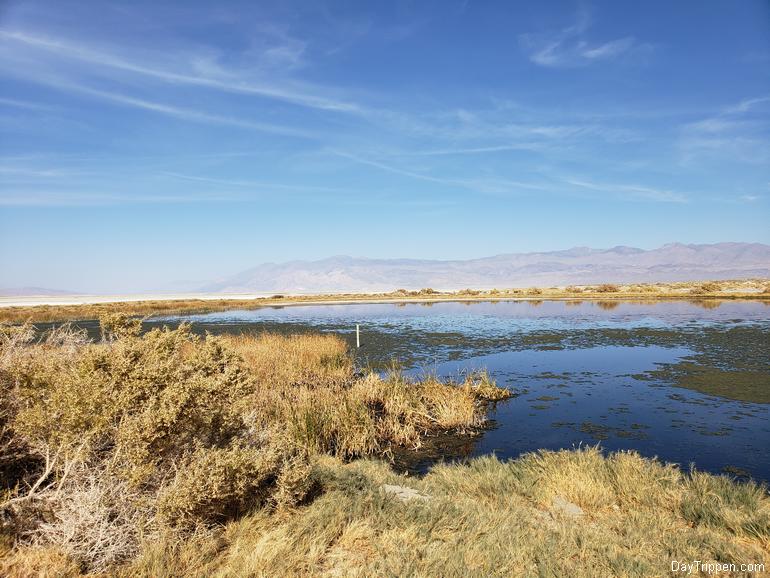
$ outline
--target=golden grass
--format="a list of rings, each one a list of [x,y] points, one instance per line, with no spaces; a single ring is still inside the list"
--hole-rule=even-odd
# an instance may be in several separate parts
[[[328,385],[336,383],[341,384],[351,379],[353,375],[353,364],[344,341],[335,335],[311,334],[296,335],[289,337],[272,334],[262,334],[258,336],[243,334],[220,337],[224,343],[241,357],[248,367],[253,377],[261,384],[306,385]]]
[[[487,456],[463,465],[439,465],[422,479],[396,475],[383,462],[359,461],[347,464],[323,456],[314,462],[324,492],[310,504],[275,515],[260,510],[225,526],[222,530],[191,544],[163,540],[147,546],[135,561],[121,570],[124,576],[469,576],[668,576],[671,561],[769,562],[770,500],[763,489],[700,473],[687,476],[674,467],[622,452],[604,458],[594,447],[575,451],[539,452],[506,463]],[[403,502],[383,491],[383,484],[403,485],[417,490],[430,499]],[[571,514],[559,504],[575,504],[583,513]]]
[[[188,314],[241,309],[257,309],[262,307],[337,302],[418,302],[526,299],[573,299],[579,295],[580,299],[645,299],[687,299],[693,296],[725,299],[770,299],[770,280],[765,279],[708,281],[637,284],[610,284],[524,289],[465,289],[453,292],[441,292],[428,288],[417,291],[397,290],[389,293],[367,294],[332,294],[293,296],[279,295],[264,298],[207,300],[201,299],[173,300],[158,300],[70,305],[0,306],[0,322],[20,323],[31,322],[39,323],[89,319],[98,319],[105,315],[121,313],[137,316]]]

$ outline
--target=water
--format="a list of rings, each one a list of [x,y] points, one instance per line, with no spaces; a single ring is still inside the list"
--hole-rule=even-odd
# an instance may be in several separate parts
[[[395,360],[411,374],[434,373],[447,378],[460,378],[465,371],[487,369],[500,385],[509,387],[518,395],[491,410],[491,427],[477,437],[442,439],[428,445],[428,451],[407,465],[420,470],[439,457],[452,458],[494,453],[504,459],[540,448],[556,449],[598,444],[606,450],[633,449],[644,455],[718,473],[770,481],[770,307],[763,302],[615,302],[503,302],[443,302],[431,304],[370,304],[279,307],[162,318],[151,321],[149,325],[191,322],[196,331],[226,332],[263,331],[291,332],[316,331],[339,333],[353,345],[355,324],[361,324],[363,346],[357,353],[357,362],[381,371]]]

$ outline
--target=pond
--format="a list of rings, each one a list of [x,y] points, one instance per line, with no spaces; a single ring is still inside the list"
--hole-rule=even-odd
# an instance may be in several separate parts
[[[356,323],[361,327],[362,348],[356,351],[357,364],[382,371],[394,363],[415,376],[430,372],[446,378],[460,378],[464,372],[485,368],[499,384],[511,388],[517,396],[490,409],[490,427],[475,437],[433,440],[417,458],[396,457],[409,469],[422,470],[438,458],[466,457],[494,452],[503,459],[541,448],[556,449],[598,444],[606,450],[635,449],[643,455],[719,473],[770,481],[770,305],[759,301],[660,301],[656,302],[584,301],[500,301],[298,306],[274,307],[152,319],[149,326],[190,321],[196,331],[226,332],[267,331],[286,333],[315,331],[339,333],[354,345]]]

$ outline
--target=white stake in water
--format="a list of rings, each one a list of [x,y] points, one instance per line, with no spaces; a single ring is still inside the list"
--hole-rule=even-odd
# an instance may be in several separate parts
[[[356,324],[356,347],[359,348],[360,348],[360,328],[359,324]]]

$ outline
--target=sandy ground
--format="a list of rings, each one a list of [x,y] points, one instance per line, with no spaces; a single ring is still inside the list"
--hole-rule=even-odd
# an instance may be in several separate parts
[[[455,300],[466,301],[485,300],[600,299],[624,298],[623,292],[603,295],[565,293],[565,287],[543,288],[543,294],[539,295],[521,293],[514,295],[509,294],[491,295],[486,293],[469,295],[439,288],[437,293],[432,295],[396,296],[385,295],[381,292],[329,293],[282,292],[283,297],[291,298],[281,305],[322,303],[327,305],[368,302],[417,302]],[[181,301],[198,300],[205,301],[269,299],[276,295],[272,292],[253,293],[158,293],[95,295],[60,295],[0,296],[0,307],[20,307],[68,305],[82,305],[114,303],[125,303],[145,301]],[[720,292],[710,295],[715,298],[739,294],[748,297],[762,294],[768,280],[740,280],[738,281],[720,281],[733,286],[724,286]],[[692,282],[680,287],[662,288],[660,293],[628,294],[626,298],[644,298],[648,299],[673,298],[692,298],[691,289],[696,283]]]
[[[68,295],[46,296],[16,296],[0,297],[0,307],[47,305],[78,305],[104,303],[150,301],[195,300],[235,300],[254,299],[270,297],[273,293],[225,294],[178,293],[180,294],[135,294],[113,295]]]
[[[95,295],[61,295],[47,296],[43,295],[25,296],[0,296],[0,307],[26,307],[42,305],[83,305],[105,303],[116,303],[152,301],[200,300],[204,301],[268,299],[275,296],[275,292],[265,292],[261,293],[179,293]],[[363,299],[349,299],[350,293],[341,293],[339,299],[328,299],[336,294],[298,293],[282,292],[283,297],[298,299],[294,301],[287,301],[281,305],[324,303],[325,304],[344,304],[361,302]],[[363,301],[382,302],[390,302],[411,301],[420,302],[441,300],[437,298],[420,298],[397,297],[381,299],[374,298]],[[380,293],[355,292],[354,296],[382,295]]]

